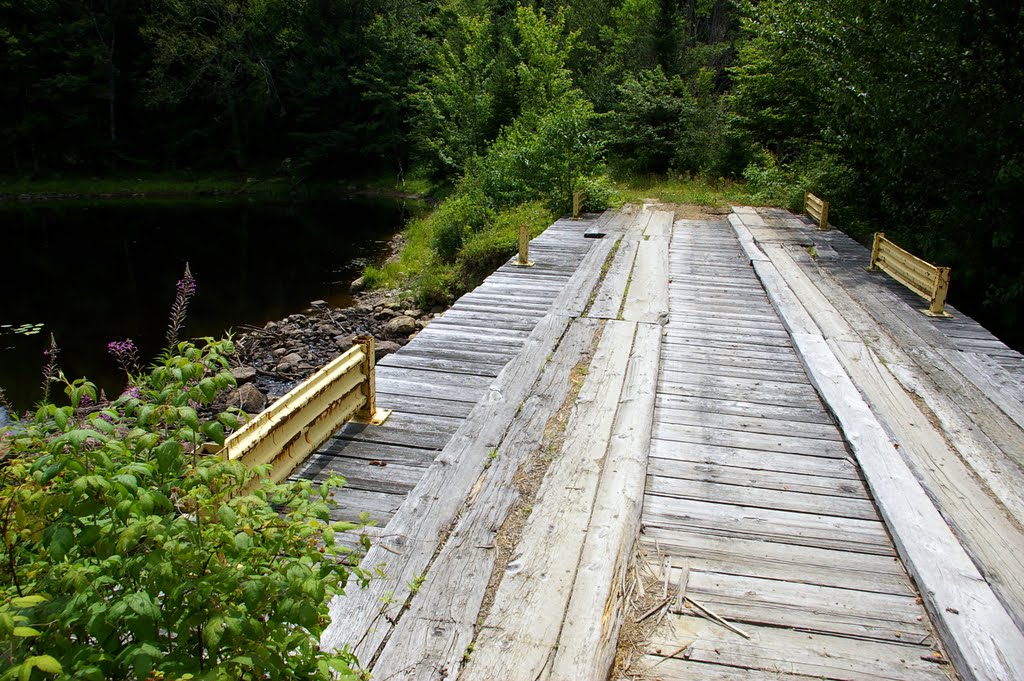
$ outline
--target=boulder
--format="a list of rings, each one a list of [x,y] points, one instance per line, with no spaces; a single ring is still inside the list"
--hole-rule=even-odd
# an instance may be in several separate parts
[[[235,379],[237,384],[241,385],[249,382],[255,379],[257,372],[255,368],[248,366],[241,366],[232,368],[231,372]]]
[[[385,326],[385,330],[388,335],[397,336],[407,336],[417,331],[417,324],[416,319],[410,316],[403,315],[394,318],[387,322]]]
[[[380,341],[375,344],[375,361],[378,361],[382,358],[400,349],[402,346],[393,341],[384,340],[386,341]]]
[[[266,406],[267,401],[265,397],[253,383],[246,383],[239,388],[237,395],[240,408],[248,414],[252,415],[261,412]]]
[[[315,308],[326,308],[328,305],[327,301],[323,300],[315,300],[310,302],[310,307]]]
[[[352,293],[356,293],[361,291],[365,289],[365,277],[360,277],[351,282],[349,289]]]
[[[281,363],[286,363],[292,365],[298,365],[304,362],[305,358],[297,352],[293,352],[288,354],[281,358]]]

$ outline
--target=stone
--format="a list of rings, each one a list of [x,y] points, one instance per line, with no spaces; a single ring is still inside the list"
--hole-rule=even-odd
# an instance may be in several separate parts
[[[349,335],[339,335],[334,338],[334,341],[337,346],[343,350],[346,350],[352,346],[353,342],[353,336]]]
[[[288,354],[288,350],[284,347],[276,347],[271,353],[276,357],[282,357],[286,354]]]
[[[242,410],[251,415],[261,412],[266,406],[267,402],[266,398],[254,384],[250,383],[246,383],[239,388],[237,395],[239,405]]]
[[[422,311],[418,309],[409,309],[404,311],[404,315],[412,317],[417,318],[423,315]]]
[[[282,363],[286,363],[292,365],[296,365],[301,364],[304,360],[303,356],[296,352],[293,352],[282,357]]]
[[[352,281],[349,288],[351,292],[356,293],[361,291],[365,289],[365,277],[360,277]]]
[[[387,322],[385,329],[386,333],[393,336],[407,336],[417,331],[417,325],[416,320],[412,317],[403,315],[394,318]]]
[[[237,384],[241,385],[242,384],[247,383],[255,379],[257,372],[255,368],[248,366],[240,366],[232,368],[231,372],[235,379]]]
[[[310,306],[313,308],[326,308],[328,305],[327,301],[323,300],[315,300],[310,302]]]
[[[375,343],[375,361],[378,361],[382,358],[399,350],[403,346],[393,341],[385,340]]]
[[[265,325],[264,329],[271,330],[277,328],[278,324],[276,322],[272,321],[268,321]]]

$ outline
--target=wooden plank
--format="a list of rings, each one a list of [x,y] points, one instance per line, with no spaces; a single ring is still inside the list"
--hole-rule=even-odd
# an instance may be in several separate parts
[[[852,494],[860,488],[851,481],[860,480],[856,465],[851,459],[835,459],[740,448],[689,444],[685,446],[665,440],[652,440],[651,457],[676,462],[689,462],[754,470],[767,475],[774,471],[821,478],[837,478],[844,491]]]
[[[702,374],[717,376],[725,376],[755,380],[769,380],[777,382],[801,384],[807,382],[802,369],[790,370],[781,367],[777,369],[765,368],[753,368],[738,366],[734,363],[717,364],[713,362],[690,362],[667,358],[664,376],[666,380],[683,381],[687,375]]]
[[[438,669],[458,669],[473,638],[497,556],[495,535],[520,497],[513,480],[523,464],[541,444],[552,406],[562,404],[571,388],[570,374],[582,355],[591,350],[598,326],[596,320],[583,319],[572,323],[516,419],[496,449],[490,465],[484,472],[471,506],[466,509],[438,555],[431,563],[422,584],[372,667],[376,678],[436,678]]]
[[[923,646],[865,641],[843,637],[799,632],[781,628],[745,625],[743,630],[751,634],[752,639],[748,641],[705,619],[684,615],[668,615],[663,625],[653,634],[652,645],[668,652],[687,644],[688,660],[770,672],[780,670],[808,677],[857,681],[887,681],[893,679],[908,681],[946,681],[947,677],[939,665],[920,659],[932,651]]]
[[[673,560],[673,564],[685,563],[690,569],[810,584],[867,592],[885,593],[914,597],[917,593],[898,559],[888,556],[767,541],[757,538],[724,537],[706,533],[668,530],[653,526],[645,528],[641,539],[644,547],[652,556],[657,552],[680,560]]]
[[[704,405],[695,405],[695,409],[685,409],[670,407],[663,407],[659,409],[658,419],[660,423],[672,425],[688,425],[771,435],[785,435],[842,442],[842,437],[832,423],[809,423],[784,419],[765,418],[743,414],[727,414],[716,411],[712,403]]]
[[[603,466],[593,510],[549,678],[554,679],[604,678],[608,675],[615,657],[626,597],[624,586],[640,525],[655,397],[655,386],[659,363],[660,329],[655,325],[638,325],[606,460]]]
[[[930,625],[922,620],[923,610],[913,596],[885,594],[798,583],[787,581],[701,571],[691,568],[688,583],[688,592],[695,600],[729,621],[790,628],[796,630],[897,642],[917,642],[931,633]]]
[[[588,312],[588,316],[596,318],[613,319],[617,318],[622,307],[629,275],[632,271],[638,245],[636,241],[623,241],[619,242],[618,247],[595,299]]]
[[[744,399],[734,400],[713,396],[696,397],[663,393],[658,396],[657,406],[661,408],[676,409],[710,409],[722,414],[729,414],[757,418],[799,422],[827,424],[833,423],[832,419],[820,404],[809,408],[800,408],[789,406],[759,403]]]
[[[817,396],[812,388],[806,385],[729,377],[720,377],[694,374],[681,381],[664,380],[659,382],[659,392],[695,396],[699,397],[710,396],[726,399],[748,399],[752,402],[814,408],[820,406]]]
[[[847,454],[845,446],[841,441],[822,439],[798,435],[786,435],[726,430],[714,425],[709,426],[676,424],[660,421],[654,426],[653,435],[654,439],[685,443],[705,444],[746,449],[754,449],[771,452],[778,452],[830,458],[846,458]]]
[[[920,585],[929,610],[960,673],[972,679],[1024,678],[1024,638],[922,488],[820,333],[820,331],[793,333],[794,343],[808,370],[809,376],[839,420],[895,541],[911,572]],[[793,295],[776,271],[774,276],[761,276],[773,302]],[[756,261],[755,268],[759,273],[776,269],[770,262]],[[807,313],[787,305],[783,315],[796,314],[807,318]],[[806,327],[806,322],[800,321],[793,326]]]
[[[761,539],[799,545],[872,553],[879,555],[895,555],[883,525],[878,522],[821,515],[688,499],[649,496],[645,499],[644,524],[648,527],[657,527],[751,539]]]
[[[512,559],[501,580],[491,608],[475,640],[473,653],[460,678],[466,681],[500,679],[537,679],[548,663],[558,641],[591,515],[636,330],[636,323],[608,321],[604,329],[599,346],[571,414],[562,451],[547,472]]]
[[[367,555],[364,561],[366,565],[381,566],[389,578],[373,580],[368,588],[333,600],[330,605],[331,622],[320,639],[324,650],[338,650],[347,645],[361,659],[371,659],[392,629],[388,620],[389,606],[384,602],[404,604],[416,579],[425,572],[443,534],[463,506],[482,470],[491,450],[500,440],[544,367],[544,359],[554,351],[571,318],[562,314],[549,314],[540,321],[518,355],[504,369],[404,502],[389,524],[388,533]],[[553,303],[554,310],[582,310],[594,289],[610,245],[601,246],[600,242],[589,250],[579,267]]]
[[[667,288],[668,250],[668,241],[663,238],[652,238],[638,243],[638,248],[622,313],[623,319],[649,323],[657,323],[667,317],[669,309],[669,301]]]
[[[675,457],[651,457],[649,473],[652,477],[649,488],[651,492],[675,496],[693,496],[701,490],[708,493],[719,488],[705,488],[698,484],[705,482],[742,488],[737,494],[743,494],[748,489],[787,492],[854,498],[866,500],[870,498],[864,488],[852,480],[837,477],[816,475],[811,465],[803,472],[782,471],[718,463],[685,461]],[[692,484],[694,489],[673,490],[666,482],[670,480],[677,480]],[[797,509],[783,501],[784,506],[793,510]],[[720,501],[730,501],[726,495]],[[866,517],[876,517],[872,509],[872,515]]]
[[[696,480],[656,475],[649,476],[647,484],[648,496],[659,496],[668,498],[698,500],[711,499],[719,503],[733,504],[749,508],[760,508],[866,520],[878,520],[878,515],[870,499],[828,495],[790,490],[771,489],[720,482],[712,475],[703,475],[698,472]]]
[[[645,228],[644,233],[645,237],[670,237],[672,233],[672,229],[674,220],[674,212],[654,210],[651,214],[651,217]]]

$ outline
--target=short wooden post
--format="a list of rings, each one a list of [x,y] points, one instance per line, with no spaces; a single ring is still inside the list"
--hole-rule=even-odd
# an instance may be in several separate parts
[[[875,232],[874,238],[869,266],[866,268],[870,271],[877,271],[877,263],[881,241],[884,237],[884,232]]]
[[[361,368],[364,377],[359,389],[365,397],[365,402],[363,406],[357,413],[354,419],[375,425],[381,425],[387,418],[391,412],[387,410],[378,410],[375,401],[375,341],[373,336],[369,334],[357,335],[353,342],[361,347],[364,355]]]
[[[948,290],[950,278],[950,267],[937,267],[937,273],[935,290],[931,299],[929,308],[926,313],[930,316],[938,316],[945,317],[952,316],[944,310],[944,306]]]
[[[573,219],[579,219],[583,201],[585,200],[586,196],[585,192],[581,191],[573,192],[573,204],[572,215]]]
[[[519,246],[517,262],[515,264],[516,266],[527,267],[533,266],[534,263],[530,262],[528,257],[529,243],[529,227],[525,224],[521,224],[519,234]]]
[[[829,202],[822,200],[822,205],[819,222],[819,229],[823,230],[827,230],[829,227],[828,219],[829,209]]]

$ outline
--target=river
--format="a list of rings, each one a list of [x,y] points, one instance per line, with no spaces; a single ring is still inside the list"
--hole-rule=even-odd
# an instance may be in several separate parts
[[[0,386],[17,409],[26,409],[39,400],[45,350],[52,332],[59,347],[59,366],[69,378],[86,376],[113,392],[122,386],[117,367],[105,348],[110,341],[132,338],[147,362],[162,349],[170,306],[187,261],[198,285],[184,330],[187,337],[216,336],[241,324],[257,325],[301,311],[318,298],[340,307],[350,301],[348,285],[367,264],[387,257],[389,241],[408,217],[410,206],[401,201],[321,199],[292,202],[257,200],[138,200],[117,202],[0,204],[4,266],[0,270]]]

